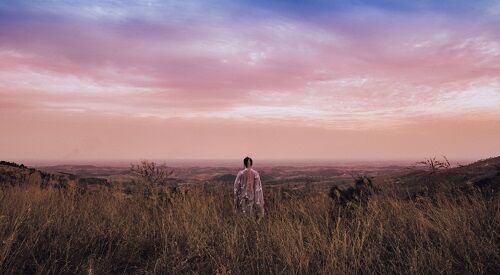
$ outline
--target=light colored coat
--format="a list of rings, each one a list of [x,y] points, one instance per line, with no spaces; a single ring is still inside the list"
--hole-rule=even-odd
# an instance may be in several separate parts
[[[263,192],[261,180],[258,172],[250,168],[248,168],[238,172],[238,173],[234,183],[234,202],[236,207],[241,207],[243,202],[246,201],[253,203],[259,207],[263,208],[264,204]]]

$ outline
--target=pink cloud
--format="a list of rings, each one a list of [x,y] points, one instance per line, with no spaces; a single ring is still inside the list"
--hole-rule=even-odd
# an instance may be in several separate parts
[[[26,124],[38,115],[55,124],[57,115],[61,115],[62,126],[53,128],[60,133],[76,117],[87,124],[87,131],[100,118],[125,120],[134,130],[140,131],[137,120],[147,117],[159,124],[163,121],[188,121],[191,129],[180,127],[185,138],[203,123],[214,124],[230,121],[230,130],[222,131],[218,137],[240,130],[238,123],[259,125],[261,135],[275,135],[271,129],[279,125],[296,136],[298,130],[287,129],[293,125],[311,134],[302,135],[304,142],[319,139],[324,129],[332,139],[339,133],[345,143],[355,137],[354,130],[364,130],[367,135],[378,129],[392,129],[397,126],[407,130],[397,138],[402,139],[421,130],[434,130],[439,128],[422,117],[430,117],[440,125],[454,125],[451,118],[476,117],[482,126],[479,139],[489,141],[487,128],[498,123],[500,113],[500,46],[498,33],[491,29],[435,15],[431,13],[405,20],[404,16],[370,10],[355,11],[344,18],[331,18],[312,22],[285,17],[265,18],[257,23],[244,20],[227,23],[223,19],[205,24],[195,20],[191,26],[168,22],[122,21],[105,22],[52,16],[45,20],[36,19],[14,20],[0,26],[0,115],[6,118],[21,112]],[[110,134],[98,123],[107,136],[105,143],[126,133],[124,129]],[[383,134],[377,132],[378,144],[384,144]],[[12,132],[21,135],[22,131],[11,125]],[[322,157],[319,147],[309,149]],[[36,135],[49,139],[51,135],[40,132]],[[463,145],[464,141],[451,148],[451,152]],[[451,137],[454,130],[449,129],[445,136]],[[380,23],[375,23],[375,18],[386,18]],[[348,24],[345,19],[359,18]],[[88,121],[79,115],[94,117]],[[39,156],[48,156],[51,152],[45,151]],[[214,143],[217,138],[206,133]],[[148,139],[138,134],[137,140]],[[287,156],[284,148],[279,153]],[[411,126],[415,120],[421,124]],[[11,145],[4,139],[4,146]],[[469,129],[475,129],[471,121]]]

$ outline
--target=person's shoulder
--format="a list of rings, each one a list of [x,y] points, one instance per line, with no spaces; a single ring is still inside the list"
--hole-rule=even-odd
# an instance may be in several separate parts
[[[253,169],[252,170],[252,171],[256,177],[260,177],[259,172]]]
[[[245,170],[240,170],[237,174],[237,175],[241,175],[244,174]]]

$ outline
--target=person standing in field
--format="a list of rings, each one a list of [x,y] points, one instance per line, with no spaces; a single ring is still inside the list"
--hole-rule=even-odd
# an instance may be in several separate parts
[[[262,185],[258,171],[252,170],[253,162],[252,158],[246,157],[243,162],[244,162],[245,169],[238,172],[237,176],[234,183],[234,202],[235,212],[242,211],[240,212],[254,216],[254,210],[257,210],[258,221],[264,216],[264,202]]]

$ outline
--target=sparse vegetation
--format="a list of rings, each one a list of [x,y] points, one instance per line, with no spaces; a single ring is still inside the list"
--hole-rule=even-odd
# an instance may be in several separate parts
[[[155,200],[158,196],[159,191],[161,191],[160,187],[167,185],[167,181],[173,172],[165,165],[160,165],[154,162],[145,160],[137,164],[131,164],[131,172],[137,177],[139,185],[143,186],[145,189],[144,191],[147,196],[151,195]]]
[[[375,194],[378,190],[373,184],[371,177],[362,176],[354,177],[354,186],[349,186],[348,188],[344,189],[339,188],[339,186],[335,185],[330,188],[329,194],[330,198],[340,205],[345,206],[355,204],[366,206],[367,203],[370,197]]]
[[[417,162],[418,165],[422,165],[428,168],[428,169],[431,173],[435,173],[437,171],[441,169],[447,169],[451,168],[451,164],[446,156],[442,156],[443,160],[439,160],[435,157],[431,157],[427,158],[422,161]]]
[[[373,194],[363,207],[340,206],[323,193],[305,192],[289,195],[286,189],[270,188],[266,190],[266,216],[260,224],[232,214],[232,192],[230,186],[216,185],[193,186],[187,193],[178,194],[168,201],[154,202],[141,196],[127,198],[116,192],[71,193],[51,188],[42,189],[32,185],[5,188],[0,191],[0,274],[38,273],[86,273],[91,271],[97,274],[116,273],[213,273],[224,274],[303,273],[326,274],[377,273],[447,273],[494,274],[500,272],[500,206],[498,197],[487,199],[478,194],[450,197],[445,195],[432,199],[420,198],[416,200],[399,199],[388,192]]]

